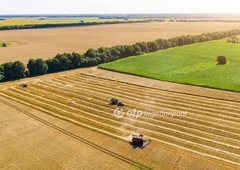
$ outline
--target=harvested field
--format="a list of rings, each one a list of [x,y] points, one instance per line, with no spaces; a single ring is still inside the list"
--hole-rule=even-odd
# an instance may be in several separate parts
[[[198,23],[180,23],[164,22],[162,23],[149,23],[127,24],[93,26],[79,27],[58,28],[44,29],[22,30],[4,31],[0,31],[1,42],[11,43],[13,46],[6,48],[0,48],[0,64],[6,62],[20,60],[26,64],[30,58],[41,58],[46,59],[54,57],[57,53],[71,52],[85,53],[88,48],[93,48],[97,49],[99,47],[127,44],[132,44],[141,41],[148,41],[160,38],[170,38],[175,36],[193,34],[199,34],[209,32],[230,30],[239,28],[240,23],[206,23],[202,22]]]
[[[106,157],[96,162],[105,167],[104,161],[107,161],[109,156],[114,159],[117,167],[123,160],[126,170],[129,165],[133,168],[140,166],[155,169],[214,169],[239,169],[240,156],[240,135],[240,104],[236,102],[168,91],[125,83],[89,75],[84,72],[72,72],[72,74],[65,75],[61,73],[49,78],[37,79],[36,78],[24,80],[28,81],[29,87],[25,88],[19,87],[19,82],[2,84],[0,92],[1,102],[8,105],[0,112],[9,115],[13,125],[17,121],[16,129],[24,129],[24,126],[29,127],[32,123],[34,128],[29,128],[30,135],[43,136],[41,141],[50,140],[50,144],[46,142],[46,148],[42,147],[47,150],[51,154],[42,155],[37,161],[48,160],[48,158],[57,165],[64,157],[54,160],[54,154],[70,154],[73,149],[67,142],[62,145],[64,140],[74,142],[72,146],[77,146],[77,150],[73,154],[79,154],[81,147],[90,151],[94,156],[100,146],[102,152],[107,153]],[[155,112],[161,111],[170,112],[182,111],[187,112],[187,116],[177,116],[173,118],[167,117],[157,117],[153,118],[141,116],[137,120],[135,117],[125,115],[120,119],[116,118],[113,113],[116,106],[109,105],[109,99],[113,97],[118,98],[125,102],[123,113],[134,109]],[[133,133],[142,133],[154,141],[144,149],[132,149],[128,142],[129,136]],[[2,145],[1,149],[11,148],[8,161],[3,159],[0,164],[3,168],[10,169],[9,165],[16,165],[17,161],[13,161],[14,155],[18,150],[16,144],[10,142],[8,146]],[[75,160],[78,167],[85,167],[89,162],[82,163]],[[32,109],[19,109],[21,106],[14,106],[16,102]],[[61,133],[70,136],[75,140],[67,139],[62,139]],[[14,108],[18,110],[17,115],[21,118],[17,119],[12,114]],[[13,134],[9,134],[5,139],[13,142],[12,138]],[[25,161],[20,160],[29,160],[20,154],[19,163]],[[30,152],[38,154],[44,153],[37,149]],[[9,119],[4,117],[0,120],[5,123]],[[50,127],[53,129],[44,134],[45,128],[49,129]],[[30,147],[25,150],[19,149],[20,153],[25,153]],[[82,142],[89,146],[86,147],[78,144]],[[64,146],[71,151],[63,151]],[[27,144],[27,140],[21,143],[22,145]],[[37,110],[38,114],[32,112],[32,110]],[[33,117],[32,122],[27,116]],[[81,133],[74,133],[81,129]],[[35,144],[40,141],[36,138]],[[40,123],[45,123],[43,128]],[[58,137],[51,141],[54,136]],[[9,130],[14,132],[14,128]],[[54,145],[56,141],[59,145]],[[56,150],[51,153],[51,149]],[[60,122],[52,123],[57,120]],[[12,164],[5,163],[10,161]],[[63,126],[66,122],[68,125]],[[78,155],[79,158],[84,156]],[[26,121],[26,123],[20,123]]]
[[[130,169],[135,165],[130,165],[135,163],[133,161],[128,164],[127,159],[119,159],[116,154],[111,155],[111,151],[102,152],[100,147],[93,147],[81,138],[66,130],[65,129],[69,128],[69,124],[60,122],[62,120],[56,120],[53,118],[48,118],[48,122],[43,120],[45,119],[34,116],[40,113],[30,108],[24,107],[24,109],[20,108],[18,103],[10,102],[5,99],[0,98],[1,108],[0,107],[1,118],[0,120],[1,124],[0,128],[1,130],[0,137],[1,135],[0,144],[1,142],[0,150],[2,155],[0,159],[0,168],[3,169],[73,169],[106,169],[108,168],[113,169],[117,167],[123,167],[123,169]],[[83,131],[76,128],[75,133],[81,134]],[[64,129],[58,127],[60,124]],[[47,118],[45,114],[43,117]]]

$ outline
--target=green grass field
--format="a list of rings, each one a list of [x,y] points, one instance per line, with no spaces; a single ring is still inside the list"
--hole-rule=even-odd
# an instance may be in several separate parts
[[[113,62],[103,64],[99,65],[99,68],[141,76],[155,79],[186,84],[209,87],[214,88],[227,90],[240,92],[240,44],[229,43],[225,40],[220,40],[194,44],[162,50],[158,51],[159,52],[145,54],[143,55],[126,58]],[[220,55],[224,55],[227,59],[227,65],[217,65],[217,57]]]
[[[33,18],[29,17],[31,18],[6,18],[6,20],[0,20],[0,26],[8,26],[23,25],[34,24],[32,25],[39,24],[52,24],[75,23],[79,23],[82,19],[85,23],[90,22],[98,22],[115,21],[124,21],[124,19],[99,19],[98,17],[86,18],[80,18],[75,17],[71,18],[72,17],[66,18],[68,17],[58,18],[44,18],[44,20],[40,20],[40,18]],[[142,19],[129,19],[134,21],[139,20],[144,20]]]

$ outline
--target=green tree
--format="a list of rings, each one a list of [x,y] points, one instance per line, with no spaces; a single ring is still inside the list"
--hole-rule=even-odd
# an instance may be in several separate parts
[[[157,39],[156,41],[158,44],[159,50],[163,49],[164,47],[164,39],[160,38],[161,39]]]
[[[31,76],[42,75],[46,74],[48,69],[48,66],[44,60],[40,58],[36,59],[37,60],[33,59],[30,59],[27,65],[27,66],[29,73]]]
[[[142,54],[142,52],[141,48],[138,44],[134,44],[132,45],[134,50],[134,55],[138,55]]]
[[[26,76],[26,68],[25,66],[22,62],[18,61],[14,61],[16,62],[13,62],[12,67],[12,78],[14,79],[18,79],[25,78]]]
[[[125,49],[123,45],[117,45],[113,47],[111,48],[113,48],[117,51],[114,52],[118,51],[119,55],[119,58],[123,58],[126,57]],[[113,55],[113,54],[112,53],[112,55]]]
[[[111,48],[101,47],[98,49],[99,55],[100,60],[101,58],[101,63],[105,63],[109,61],[111,61],[112,55],[110,49]]]
[[[35,65],[35,71],[36,69],[35,75],[42,75],[46,74],[48,70],[48,66],[44,60],[40,58],[38,58],[37,60],[36,58]]]
[[[48,73],[51,73],[59,71],[58,69],[58,65],[60,64],[59,60],[56,58],[51,58],[53,59],[49,59],[45,61],[48,66]]]
[[[142,53],[148,53],[149,52],[148,47],[146,42],[137,42],[136,45],[140,45],[139,46],[141,49]]]
[[[109,59],[109,61],[113,61],[119,59],[121,55],[121,53],[117,48],[113,47],[110,48],[111,55]]]
[[[28,71],[30,75],[36,75],[36,70],[35,66],[36,64],[36,60],[34,59],[29,59],[27,66]]]
[[[124,45],[124,49],[125,53],[126,56],[130,56],[134,55],[134,49],[132,45]]]
[[[239,42],[239,38],[235,35],[233,36],[232,36],[228,38],[227,39],[228,42],[234,43],[238,43]]]
[[[174,37],[167,40],[171,43],[172,48],[173,47],[177,46],[177,41],[176,37]],[[163,49],[163,41],[162,44],[161,49]],[[158,41],[158,40],[157,39],[157,41]],[[159,48],[160,48],[160,47],[159,46]]]
[[[2,64],[4,71],[4,80],[9,81],[7,80],[12,80],[13,79],[12,74],[13,76],[12,71],[12,67],[13,63],[12,62],[9,62]]]
[[[86,53],[83,55],[86,57],[92,58],[96,58],[97,57],[99,53],[97,52],[99,51],[91,48],[89,49],[88,49]]]
[[[1,64],[0,66],[0,80],[1,82],[4,78],[4,68]]]
[[[165,39],[163,41],[163,49],[167,49],[168,48],[173,47],[173,45],[169,40]]]
[[[11,62],[5,63],[2,65],[4,69],[4,80],[12,80],[24,78],[26,77],[26,70],[25,66],[22,62],[18,61],[14,61],[16,62]]]
[[[159,50],[159,47],[157,42],[155,41],[151,41],[147,43],[148,48],[149,52],[154,52]]]
[[[6,43],[2,43],[2,47],[7,47],[7,44]]]
[[[73,68],[80,68],[82,65],[82,61],[83,55],[81,55],[77,53],[72,52],[74,53],[72,53],[71,63]]]
[[[66,55],[67,54],[59,54],[54,58],[58,59],[59,63],[57,66],[57,71],[64,71],[69,69],[71,62]]]
[[[222,56],[218,56],[217,60],[219,65],[225,65],[227,61],[226,58],[227,57],[220,55]]]
[[[177,38],[176,36],[177,42],[177,46],[181,46],[185,44],[184,37],[185,36],[178,36]]]

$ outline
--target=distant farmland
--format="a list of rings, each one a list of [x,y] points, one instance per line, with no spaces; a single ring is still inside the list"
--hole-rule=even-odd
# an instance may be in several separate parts
[[[128,44],[132,44],[138,42],[155,40],[159,38],[169,38],[181,35],[192,35],[217,31],[224,31],[239,28],[240,23],[208,23],[201,22],[199,23],[181,23],[171,22],[157,23],[153,22],[153,23],[126,24],[108,25],[92,26],[80,27],[58,28],[26,30],[0,31],[1,42],[11,43],[10,47],[0,49],[0,64],[6,62],[20,60],[26,64],[30,58],[41,58],[46,59],[54,57],[57,54],[66,52],[71,53],[73,52],[84,53],[87,49],[92,48],[96,49],[100,47],[117,45]]]
[[[162,50],[154,53],[150,53],[139,56],[136,56],[119,60],[117,61],[100,65],[100,68],[122,72],[146,77],[162,80],[174,82],[215,88],[236,91],[240,92],[239,84],[240,84],[238,68],[239,68],[239,64],[240,44],[229,43],[224,39],[220,40],[194,44],[180,47],[171,48],[166,50]],[[226,56],[227,60],[227,65],[217,65],[217,57],[221,55]]]
[[[97,22],[114,21],[124,21],[124,19],[100,19],[97,17],[64,17],[50,18],[46,17],[34,18],[28,17],[30,18],[7,18],[4,20],[0,20],[0,26],[11,26],[20,25],[37,24],[52,24],[69,23],[78,23],[82,21],[85,22]]]

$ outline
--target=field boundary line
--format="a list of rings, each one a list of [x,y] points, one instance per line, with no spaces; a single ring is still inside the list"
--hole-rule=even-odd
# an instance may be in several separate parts
[[[164,83],[166,85],[162,85],[166,87],[167,84],[172,85],[190,87],[196,89],[193,91],[199,91],[199,89],[206,91],[214,91],[215,94],[219,93],[217,92],[223,93],[232,93],[229,95],[239,95],[239,96],[234,97],[237,99],[235,100],[229,98],[233,96],[229,96],[226,99],[226,94],[224,99],[216,96],[205,95],[199,94],[199,92],[193,93],[195,92],[187,92],[178,90],[168,89],[161,87],[156,87],[148,85],[142,85],[138,83],[129,82],[126,80],[121,79],[120,81],[119,79],[112,77],[107,77],[101,74],[97,74],[90,72],[85,72],[79,73],[86,76],[113,81],[118,81],[116,82],[124,83],[130,85],[135,85],[141,87],[150,88],[163,91],[181,94],[193,96],[209,98],[210,99],[215,99],[223,101],[227,101],[236,103],[240,103],[240,99],[238,101],[237,98],[240,98],[240,97],[240,93],[231,91],[217,89],[204,87],[191,85],[178,83],[174,82],[165,81],[161,80],[153,79],[141,76],[134,75],[120,72],[107,70],[98,68],[98,70],[100,70],[106,72],[111,72],[115,74],[121,74],[125,76],[128,76],[136,78],[152,80],[160,83]]]

